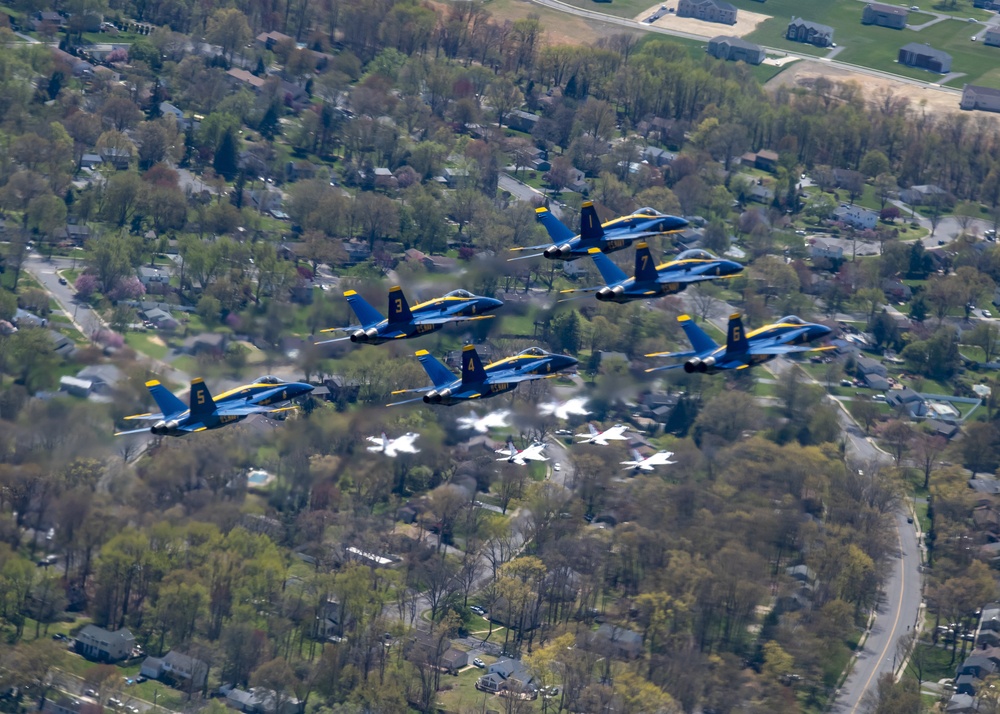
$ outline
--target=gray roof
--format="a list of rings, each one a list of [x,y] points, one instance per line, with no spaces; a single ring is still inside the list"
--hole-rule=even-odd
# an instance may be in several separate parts
[[[703,0],[698,4],[703,4],[707,2],[715,6],[720,9],[734,11],[738,10],[734,5],[724,0]]]
[[[758,50],[762,49],[761,46],[747,41],[739,37],[722,35],[712,38],[711,42],[722,44],[726,44],[735,47],[752,50]]]
[[[905,51],[926,56],[933,57],[942,61],[951,61],[952,56],[944,51],[936,49],[925,43],[912,42],[900,47],[901,51]]]
[[[604,623],[597,629],[597,634],[609,640],[626,644],[635,643],[641,644],[643,639],[641,634],[632,630],[621,627],[614,626],[609,623]]]
[[[830,26],[806,20],[802,18],[797,18],[793,17],[789,25],[797,25],[812,29],[819,34],[824,35],[832,35],[835,29]]]
[[[112,364],[100,364],[88,366],[79,371],[76,376],[78,379],[82,379],[94,381],[101,381],[107,384],[112,385],[118,382],[122,379],[122,371],[116,366]]]
[[[993,88],[974,85],[965,85],[962,92],[971,92],[979,96],[983,96],[1000,97],[1000,89]]]
[[[877,12],[896,15],[907,16],[909,11],[906,8],[878,3],[868,3],[868,6]]]
[[[127,628],[123,628],[113,632],[89,623],[77,634],[77,639],[83,636],[106,639],[109,642],[114,639],[119,639],[123,641],[135,638]]]

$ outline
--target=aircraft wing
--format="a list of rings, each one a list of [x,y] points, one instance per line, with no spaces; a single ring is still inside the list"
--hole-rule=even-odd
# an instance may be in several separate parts
[[[628,440],[628,437],[624,435],[627,430],[627,426],[614,426],[607,430],[600,435],[603,440]]]
[[[360,325],[348,325],[350,326],[325,328],[320,330],[321,333],[333,332],[338,331],[348,331],[352,332],[360,329],[364,329],[364,326]]]
[[[831,346],[812,347],[807,345],[799,346],[779,344],[777,345],[755,347],[751,346],[749,353],[755,355],[780,355],[792,353],[798,353],[829,350],[835,348]]]
[[[706,281],[722,279],[735,276],[723,276],[707,274],[696,274],[673,271],[666,271],[659,274],[656,281],[661,284],[670,283],[678,283],[687,284]]]
[[[526,374],[505,376],[493,375],[489,376],[485,382],[486,384],[501,383],[508,384],[513,383],[517,383],[542,379],[547,379],[559,376],[559,373],[553,373],[551,374]]]
[[[664,465],[676,463],[669,460],[673,453],[674,452],[657,452],[646,459],[644,463],[649,466]]]
[[[519,247],[515,247],[509,249],[514,252],[533,250],[543,250],[552,246],[554,244],[550,242],[551,243],[542,244],[533,246]],[[570,236],[570,240],[571,240],[573,236]]]
[[[372,443],[377,444],[381,449],[382,443],[382,439],[379,437],[369,436],[365,439]]]
[[[422,397],[413,398],[389,403],[384,406],[388,407],[396,406],[415,402],[420,401],[424,398]],[[430,387],[423,390],[423,391],[427,391],[432,388]],[[402,390],[405,391],[418,391],[416,390]]]
[[[395,452],[404,453],[417,453],[420,451],[414,445],[414,443],[419,436],[418,434],[406,434],[390,442],[392,448]]]
[[[244,416],[261,413],[270,413],[285,410],[283,409],[276,409],[264,406],[247,404],[243,405],[232,405],[234,406],[224,405],[218,409],[219,416]]]
[[[142,428],[117,432],[113,435],[116,436],[127,435],[141,433],[146,433],[150,432],[150,427]]]
[[[164,419],[164,415],[161,413],[148,413],[144,414],[132,415],[123,417],[124,420],[155,421]]]
[[[414,324],[419,325],[434,325],[445,324],[455,322],[481,320],[494,318],[496,315],[476,315],[470,316],[457,315],[453,316],[444,316],[438,317],[414,318]]]
[[[673,364],[655,367],[646,369],[645,372],[649,373],[657,371],[662,371],[682,368],[684,365],[684,363],[676,363],[678,364]]]
[[[535,444],[522,451],[519,455],[520,459],[539,461],[548,461],[549,459],[543,455],[544,445],[539,445]]]

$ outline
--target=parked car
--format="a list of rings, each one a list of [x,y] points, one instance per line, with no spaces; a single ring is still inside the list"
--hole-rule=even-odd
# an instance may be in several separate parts
[[[558,463],[558,462],[554,464],[554,471],[558,472],[561,471],[561,463]]]
[[[58,641],[63,641],[68,640],[68,637],[64,634],[60,633],[56,633],[52,635],[52,639]]]
[[[485,662],[480,658],[475,658],[472,663],[475,667],[480,668],[485,668]]]
[[[112,697],[107,700],[107,706],[114,708],[121,708],[123,704],[118,698]]]
[[[58,280],[59,284],[64,286],[68,284],[68,283],[67,279],[63,277],[59,277]]]
[[[482,616],[486,614],[485,609],[479,606],[475,605],[470,606],[470,610],[474,613]]]
[[[147,681],[147,677],[141,674],[136,676],[134,681],[137,683],[142,683]]]
[[[886,398],[884,394],[877,394],[873,396],[872,395],[872,400],[878,402],[886,402]]]

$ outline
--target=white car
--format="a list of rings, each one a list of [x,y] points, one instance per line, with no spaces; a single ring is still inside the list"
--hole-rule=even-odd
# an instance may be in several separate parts
[[[485,662],[480,658],[475,658],[472,663],[475,667],[480,668],[485,668]]]
[[[561,464],[559,463],[555,463],[553,469],[555,470],[553,471],[560,472],[561,470]]]

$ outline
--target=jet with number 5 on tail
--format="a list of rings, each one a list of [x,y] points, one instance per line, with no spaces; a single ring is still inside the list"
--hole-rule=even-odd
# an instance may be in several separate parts
[[[646,369],[650,372],[683,367],[686,373],[712,373],[734,369],[739,370],[769,361],[780,355],[833,349],[832,346],[811,347],[805,344],[829,335],[833,331],[824,325],[807,322],[796,316],[786,316],[777,322],[748,332],[744,329],[740,315],[736,313],[730,316],[725,347],[718,345],[686,315],[681,315],[678,319],[694,350],[685,352],[648,354],[647,357],[687,358],[685,362]]]
[[[320,332],[351,332],[349,336],[314,343],[320,345],[349,339],[353,343],[380,344],[392,340],[410,338],[436,331],[446,324],[454,322],[489,319],[495,316],[486,314],[502,306],[503,302],[497,299],[475,295],[465,290],[454,290],[441,297],[410,306],[399,286],[390,288],[388,299],[389,313],[387,319],[352,289],[343,294],[361,324],[324,329]]]
[[[202,378],[192,380],[189,401],[187,406],[155,379],[145,384],[162,412],[126,416],[124,420],[154,421],[153,426],[119,432],[115,436],[147,432],[159,436],[182,436],[189,433],[213,429],[239,422],[252,414],[272,414],[298,408],[294,406],[276,408],[272,405],[290,401],[313,391],[313,385],[297,382],[283,382],[273,377],[264,377],[259,382],[227,391],[214,400]]]
[[[603,253],[609,253],[626,248],[634,242],[658,235],[663,235],[680,231],[689,225],[688,221],[682,218],[665,214],[648,207],[641,208],[629,215],[618,217],[604,224],[600,222],[592,202],[586,201],[581,206],[581,233],[576,235],[546,208],[536,208],[536,217],[549,234],[553,244],[513,248],[514,251],[545,250],[541,252],[509,259],[518,260],[539,256],[570,261],[586,256],[591,248],[596,248]]]
[[[687,250],[679,254],[676,259],[656,266],[647,243],[642,242],[637,245],[634,277],[629,277],[605,255],[595,248],[590,248],[590,255],[607,284],[603,286],[563,290],[562,294],[594,292],[597,300],[622,304],[635,300],[656,298],[681,292],[690,284],[735,276],[743,270],[743,266],[737,262],[719,258],[704,250],[698,249]]]
[[[425,350],[418,351],[416,355],[433,383],[431,386],[393,391],[393,394],[424,392],[423,396],[392,403],[386,406],[393,406],[422,400],[426,404],[452,405],[469,400],[484,399],[511,391],[523,382],[545,379],[557,376],[558,372],[547,374],[539,374],[532,372],[518,374],[508,368],[489,372],[485,369],[478,354],[472,345],[468,345],[463,348],[461,377],[456,379],[453,373]]]

